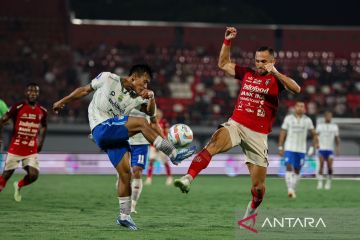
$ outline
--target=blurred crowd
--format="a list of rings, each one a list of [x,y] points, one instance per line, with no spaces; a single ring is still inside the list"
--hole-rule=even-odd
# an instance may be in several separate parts
[[[16,41],[8,43],[7,54],[2,54],[0,58],[0,96],[9,106],[23,99],[24,85],[29,82],[36,82],[40,84],[41,90],[40,103],[50,110],[54,101],[69,93],[78,86],[88,84],[99,72],[110,71],[120,75],[127,75],[131,65],[138,63],[149,63],[155,72],[150,88],[155,92],[159,107],[163,109],[166,117],[170,122],[185,122],[191,125],[216,125],[228,118],[231,114],[239,92],[240,82],[226,75],[217,66],[218,52],[212,49],[187,47],[183,48],[161,48],[153,46],[144,49],[137,46],[119,44],[115,46],[100,45],[90,49],[73,49],[64,43],[50,44],[20,38]],[[280,108],[276,124],[279,125],[283,117],[296,100],[300,99],[306,102],[308,114],[314,116],[329,109],[333,111],[336,117],[360,117],[360,53],[352,53],[347,57],[338,57],[332,52],[305,52],[281,51],[276,53],[277,61],[276,67],[282,72],[294,78],[302,87],[301,97],[284,92],[281,98]],[[58,116],[49,111],[49,121],[59,123],[87,123],[87,108],[90,98],[75,102]],[[245,51],[233,45],[232,50],[232,59],[240,65],[254,67],[254,53]]]

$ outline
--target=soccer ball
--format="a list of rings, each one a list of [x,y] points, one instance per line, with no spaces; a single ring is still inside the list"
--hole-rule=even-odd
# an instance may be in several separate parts
[[[183,147],[191,143],[193,139],[193,133],[190,127],[184,124],[174,124],[169,130],[168,134],[168,138],[175,147]]]

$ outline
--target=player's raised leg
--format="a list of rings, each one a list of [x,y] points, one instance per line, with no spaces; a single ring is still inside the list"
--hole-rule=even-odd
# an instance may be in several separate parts
[[[267,168],[262,166],[260,166],[247,162],[247,166],[251,177],[252,186],[251,189],[252,199],[249,203],[245,212],[243,219],[244,219],[256,213],[257,213],[258,208],[262,201],[265,193],[265,183]],[[254,223],[255,222],[251,222],[250,227],[253,227]]]
[[[202,151],[201,151],[194,157],[186,175],[174,181],[174,185],[180,189],[184,193],[188,193],[190,189],[190,185],[200,172],[207,167],[211,160],[213,156],[219,153],[227,151],[233,147],[233,144],[228,129],[224,127],[221,127],[214,133],[209,142]]]
[[[118,181],[118,196],[120,212],[118,217],[116,221],[117,224],[123,226],[132,230],[137,230],[137,227],[130,215],[131,209],[131,178],[130,159],[130,155],[127,151],[119,162],[116,167],[117,172],[119,176]],[[117,155],[116,151],[108,150],[107,153],[111,155]]]

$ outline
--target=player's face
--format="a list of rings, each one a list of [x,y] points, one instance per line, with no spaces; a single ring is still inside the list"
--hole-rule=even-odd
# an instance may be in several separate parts
[[[26,96],[28,101],[31,102],[36,102],[39,96],[39,92],[40,92],[39,86],[30,86],[26,88],[25,94]]]
[[[265,65],[269,63],[275,63],[275,59],[274,58],[269,52],[270,51],[257,51],[255,54],[255,63],[257,72],[261,75],[265,75],[268,73],[266,69],[265,70]]]
[[[305,104],[302,102],[297,102],[295,106],[295,112],[297,115],[301,115],[305,113]]]
[[[132,87],[134,91],[138,94],[143,91],[143,90],[148,89],[148,85],[150,82],[150,76],[146,73],[141,75],[135,74],[134,74],[131,76],[132,80]]]
[[[332,113],[330,112],[326,112],[325,115],[325,122],[330,123],[332,119]]]

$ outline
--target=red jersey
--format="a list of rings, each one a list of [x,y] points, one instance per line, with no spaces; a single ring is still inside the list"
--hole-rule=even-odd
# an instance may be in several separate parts
[[[279,82],[273,74],[264,75],[260,75],[252,69],[241,67],[237,65],[235,67],[235,78],[243,81],[242,84],[236,105],[232,114],[231,119],[256,132],[267,134],[271,131],[272,127],[278,107],[279,98],[280,92],[284,89],[283,85]]]
[[[161,129],[162,129],[162,132],[165,137],[166,139],[167,137],[168,131],[167,131],[169,127],[169,124],[167,120],[163,118],[158,121]]]
[[[37,153],[38,144],[37,141],[39,131],[41,126],[46,127],[47,111],[44,107],[38,105],[32,106],[25,102],[14,104],[6,114],[12,119],[13,123],[13,133],[11,141],[8,152],[16,155],[25,156]]]

